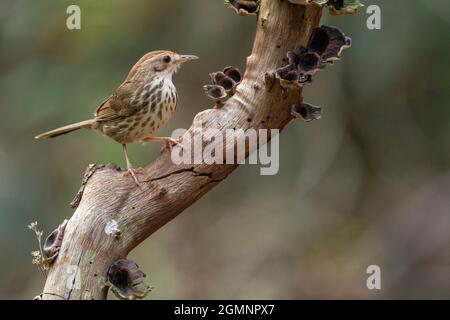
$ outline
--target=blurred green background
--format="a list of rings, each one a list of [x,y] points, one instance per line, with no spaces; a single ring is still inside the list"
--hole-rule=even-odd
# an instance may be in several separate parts
[[[324,107],[324,119],[312,123],[294,122],[281,134],[280,173],[275,176],[260,176],[258,166],[243,166],[198,202],[146,241],[130,255],[148,275],[154,289],[148,299],[177,298],[450,298],[450,58],[450,2],[446,0],[385,1],[365,0],[365,4],[379,4],[382,9],[382,31],[367,30],[365,7],[353,16],[333,17],[325,11],[322,23],[338,26],[353,39],[353,46],[336,65],[316,75],[314,83],[304,89],[306,101]],[[180,99],[176,115],[162,133],[189,127],[195,113],[212,106],[201,89],[209,80],[208,73],[232,64],[244,69],[245,58],[250,52],[254,35],[255,19],[239,17],[225,7],[222,0],[111,0],[105,1],[1,0],[0,5],[0,233],[2,274],[0,278],[0,299],[30,299],[41,292],[45,279],[31,263],[30,251],[37,249],[35,237],[26,226],[36,219],[47,234],[74,211],[67,205],[78,189],[83,172],[89,163],[125,163],[120,146],[96,132],[82,131],[50,141],[36,141],[32,138],[41,131],[88,118],[99,103],[121,83],[130,68],[146,51],[168,49],[202,57],[199,62],[185,66],[175,79]],[[143,166],[157,156],[160,146],[135,144],[129,150],[135,165]],[[66,30],[66,7],[77,3],[82,9],[82,31]],[[369,291],[366,287],[366,267],[372,264],[380,265],[382,273],[382,290]]]

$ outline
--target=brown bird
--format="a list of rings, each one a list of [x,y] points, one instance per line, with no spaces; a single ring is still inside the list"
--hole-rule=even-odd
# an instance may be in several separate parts
[[[94,114],[94,118],[66,126],[38,135],[35,139],[51,138],[83,128],[96,129],[121,144],[124,152],[127,165],[127,171],[133,178],[136,184],[139,185],[139,181],[135,175],[140,171],[133,168],[128,156],[126,145],[133,142],[144,141],[142,142],[163,141],[170,147],[180,142],[169,137],[156,137],[150,136],[166,124],[176,109],[177,99],[176,89],[172,81],[172,76],[184,62],[199,59],[192,55],[182,55],[169,51],[154,51],[146,54],[133,66],[124,82],[99,106]]]

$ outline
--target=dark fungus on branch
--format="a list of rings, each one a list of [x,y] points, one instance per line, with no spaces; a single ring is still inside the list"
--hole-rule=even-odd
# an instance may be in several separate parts
[[[218,104],[227,100],[228,96],[228,95],[224,87],[217,85],[206,85],[203,87],[206,95],[213,100]]]
[[[306,5],[310,4],[314,4],[318,5],[322,7],[326,5],[329,9],[330,14],[335,15],[354,14],[357,10],[357,9],[363,6],[359,0],[288,0],[292,3]]]
[[[226,100],[230,97],[234,95],[236,87],[241,83],[242,77],[240,70],[238,68],[230,66],[231,67],[226,67],[223,71],[215,72],[210,74],[213,85],[205,85],[204,89],[207,96],[212,99],[218,104]]]
[[[119,298],[125,300],[135,300],[144,298],[153,288],[145,282],[146,275],[141,271],[136,263],[130,260],[121,259],[114,262],[109,268],[107,274],[107,281],[106,285],[110,287],[114,294]]]
[[[234,88],[235,84],[234,80],[227,76],[225,73],[221,72],[214,72],[216,73],[211,73],[210,75],[212,82],[216,85],[222,86],[227,92],[229,92]]]
[[[327,4],[329,8],[329,10],[332,15],[337,15],[352,14],[356,12],[358,8],[363,7],[363,3],[362,5],[359,0],[328,0]]]
[[[68,221],[64,220],[65,221],[47,237],[45,241],[43,246],[43,250],[46,260],[47,263],[49,264],[53,263],[57,256],[58,256],[62,243],[66,226]]]
[[[302,86],[304,83],[312,81],[312,76],[318,71],[325,68],[329,64],[333,64],[335,60],[340,60],[343,49],[347,48],[351,46],[351,39],[347,37],[338,29],[334,27],[323,26],[314,29],[308,42],[307,48],[301,47],[292,51],[288,52],[287,56],[289,61],[288,65],[277,70],[276,75],[283,87],[296,86],[294,87]]]
[[[308,51],[316,53],[321,56],[321,64],[330,63],[341,58],[342,51],[347,48],[351,47],[351,38],[345,36],[338,28],[334,27],[323,26],[319,28],[315,28],[310,38],[308,45]]]
[[[228,76],[230,78],[237,84],[241,83],[242,77],[240,70],[237,68],[232,66],[228,66],[230,67],[227,67],[223,70],[224,74]]]
[[[322,112],[321,107],[311,105],[311,104],[306,103],[302,103],[300,104],[296,104],[292,106],[291,114],[296,118],[300,118],[307,122],[315,120],[321,119],[322,115]]]
[[[259,8],[260,0],[226,0],[225,3],[238,14],[242,16],[255,15],[257,15]]]

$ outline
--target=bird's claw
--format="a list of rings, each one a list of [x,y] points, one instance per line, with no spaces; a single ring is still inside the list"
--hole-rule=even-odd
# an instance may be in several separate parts
[[[166,147],[172,150],[173,147],[177,145],[181,147],[182,149],[186,148],[182,145],[182,141],[181,137],[177,139],[169,138],[166,139],[165,142]]]
[[[130,174],[138,188],[140,185],[140,183],[138,179],[136,174],[142,174],[144,170],[142,169],[144,168],[135,168],[137,169],[132,168],[128,168],[123,174],[125,176],[129,176]]]

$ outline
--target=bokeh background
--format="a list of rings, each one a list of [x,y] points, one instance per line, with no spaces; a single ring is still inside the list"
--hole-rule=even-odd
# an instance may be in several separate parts
[[[366,4],[379,4],[382,9],[382,31],[367,30],[365,8],[353,16],[332,17],[325,11],[322,23],[338,26],[353,39],[353,47],[345,52],[342,61],[318,74],[305,91],[306,101],[324,107],[324,119],[312,123],[294,122],[281,134],[280,173],[275,176],[260,176],[257,166],[243,166],[198,202],[146,241],[129,256],[138,262],[155,288],[148,299],[205,298],[325,298],[450,298],[450,11],[449,0],[382,1],[366,0]],[[195,114],[211,105],[201,89],[209,80],[208,73],[232,64],[244,69],[245,59],[251,49],[256,20],[237,16],[223,6],[223,0],[111,0],[105,1],[1,0],[0,5],[0,261],[2,268],[0,279],[0,299],[30,299],[41,292],[45,279],[31,263],[30,251],[37,249],[36,239],[26,226],[35,219],[47,234],[74,211],[67,205],[78,189],[83,172],[89,163],[124,163],[121,147],[96,132],[82,131],[50,141],[36,141],[32,138],[42,131],[89,117],[99,103],[120,84],[130,68],[145,52],[163,48],[201,56],[200,62],[185,66],[175,79],[180,98],[178,111],[163,133],[169,133],[176,128],[188,128]],[[133,145],[129,151],[136,165],[143,166],[157,156],[160,147],[156,145]],[[66,30],[66,8],[71,4],[80,4],[82,12],[82,31]],[[366,287],[366,267],[379,264],[382,272],[382,290],[369,291]]]

